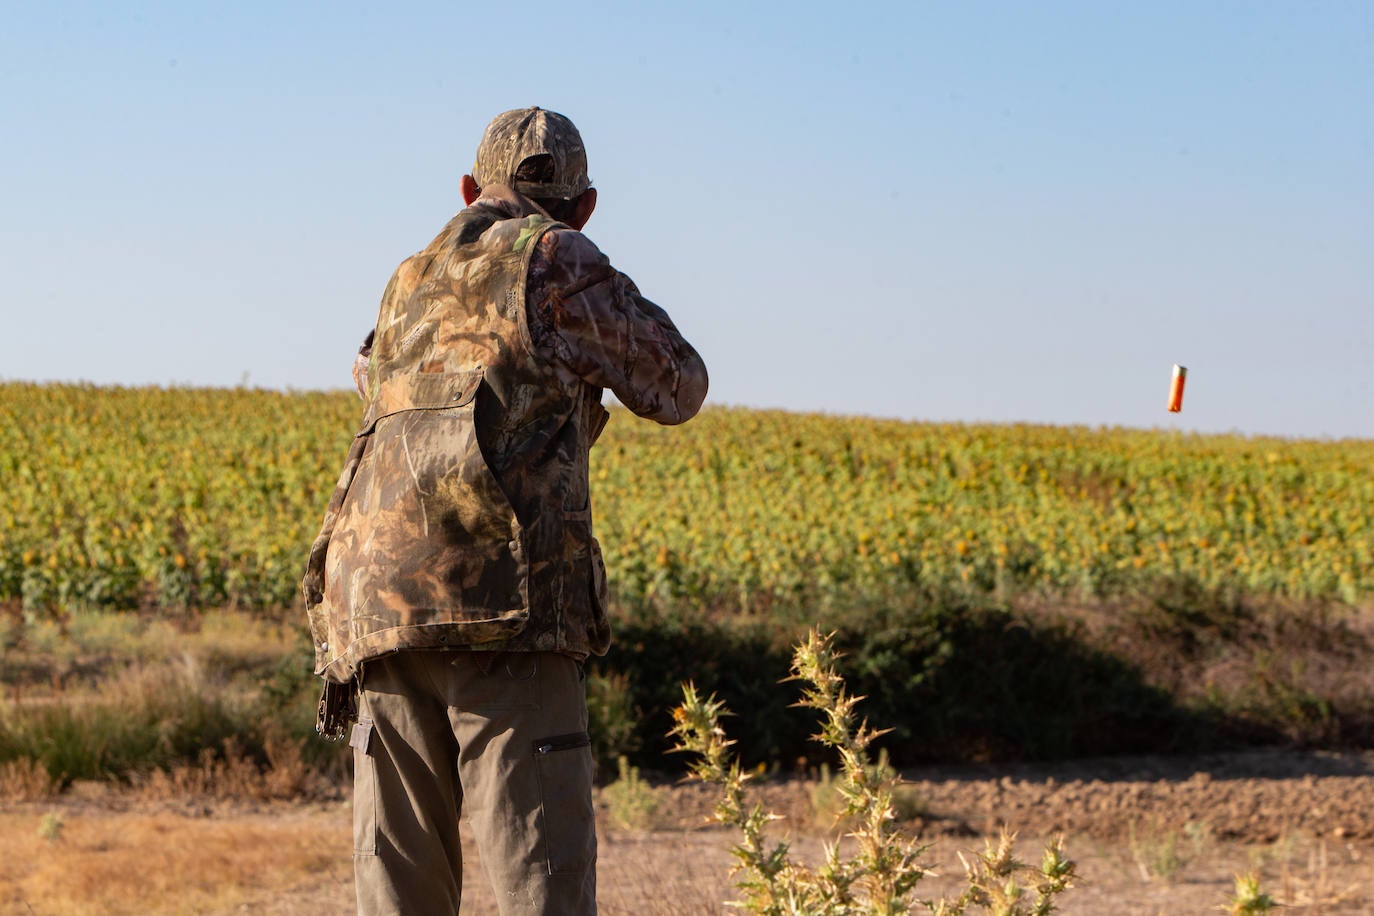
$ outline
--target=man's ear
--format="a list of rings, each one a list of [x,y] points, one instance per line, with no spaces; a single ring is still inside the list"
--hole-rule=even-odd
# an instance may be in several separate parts
[[[473,178],[469,173],[462,176],[460,183],[460,189],[465,205],[471,206],[480,196],[480,189]]]
[[[581,230],[590,218],[595,208],[597,200],[597,188],[587,188],[575,201],[573,218],[568,222],[575,230]]]

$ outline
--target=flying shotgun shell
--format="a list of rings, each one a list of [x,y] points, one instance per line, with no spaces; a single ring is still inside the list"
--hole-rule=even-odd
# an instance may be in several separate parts
[[[1185,384],[1187,373],[1186,367],[1174,363],[1168,403],[1168,412],[1181,412]]]

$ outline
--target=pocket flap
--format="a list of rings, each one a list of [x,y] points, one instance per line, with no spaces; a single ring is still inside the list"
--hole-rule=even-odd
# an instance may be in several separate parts
[[[392,376],[381,382],[376,396],[370,404],[358,436],[370,435],[378,420],[406,410],[423,409],[443,409],[466,406],[472,402],[484,376],[482,368],[454,373],[403,373]]]

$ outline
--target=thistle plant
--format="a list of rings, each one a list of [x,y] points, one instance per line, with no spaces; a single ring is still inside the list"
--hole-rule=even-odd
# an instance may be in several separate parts
[[[673,710],[674,726],[670,734],[678,739],[675,750],[690,752],[697,756],[688,766],[693,777],[720,788],[722,793],[714,808],[715,821],[740,831],[743,839],[730,850],[738,861],[735,872],[740,875],[737,885],[745,897],[734,904],[751,912],[777,916],[803,912],[792,888],[799,883],[789,856],[789,846],[784,840],[770,845],[764,835],[765,824],[777,816],[764,812],[761,803],[746,811],[744,799],[744,786],[751,778],[729,750],[734,744],[719,725],[719,719],[728,713],[723,703],[713,698],[699,698],[693,684],[683,684],[684,702]]]
[[[683,685],[684,703],[674,710],[676,750],[692,753],[691,776],[721,788],[721,796],[714,810],[716,821],[739,830],[743,839],[731,848],[738,862],[735,871],[742,898],[730,905],[767,916],[844,916],[901,914],[920,904],[940,916],[957,916],[974,907],[1002,916],[1042,916],[1053,911],[1053,899],[1071,885],[1075,869],[1057,841],[1047,850],[1038,873],[1013,858],[1014,835],[1007,834],[968,867],[969,887],[955,900],[913,900],[917,885],[929,872],[918,860],[930,848],[904,836],[897,825],[892,801],[901,779],[885,761],[875,763],[868,749],[882,733],[856,717],[855,708],[863,697],[851,696],[838,672],[831,638],[813,630],[794,653],[791,679],[805,683],[799,705],[819,711],[822,726],[815,740],[837,752],[841,766],[835,785],[843,800],[855,853],[842,857],[838,840],[825,845],[824,862],[813,870],[792,861],[787,841],[769,841],[764,832],[768,822],[777,818],[757,804],[747,810],[743,790],[750,778],[729,749],[734,745],[718,722],[728,711],[715,697],[700,698],[692,684]]]
[[[957,899],[939,901],[930,907],[937,916],[961,916],[972,906],[998,916],[1047,916],[1054,911],[1056,898],[1070,887],[1075,876],[1075,863],[1064,855],[1062,839],[1056,839],[1046,848],[1038,871],[1017,860],[1014,855],[1015,833],[1004,829],[996,843],[986,839],[984,851],[971,860],[960,854],[967,878],[967,888]]]
[[[813,629],[794,653],[791,679],[805,683],[799,705],[816,710],[821,716],[821,729],[814,739],[839,752],[840,772],[836,787],[845,804],[844,816],[857,823],[850,835],[857,843],[857,854],[846,860],[839,859],[835,843],[827,847],[825,871],[837,889],[843,888],[846,900],[855,899],[861,903],[858,913],[893,914],[908,912],[911,892],[928,871],[916,861],[929,848],[905,837],[897,826],[892,797],[900,778],[890,766],[872,761],[868,747],[887,730],[874,730],[866,720],[857,720],[854,710],[861,698],[849,694],[837,668],[831,640]]]

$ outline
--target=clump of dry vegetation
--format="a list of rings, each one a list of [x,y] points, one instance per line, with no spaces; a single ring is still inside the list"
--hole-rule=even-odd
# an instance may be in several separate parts
[[[750,777],[730,750],[733,743],[718,723],[726,711],[719,700],[699,697],[693,685],[683,685],[684,701],[674,712],[677,749],[696,755],[689,767],[694,777],[721,789],[714,819],[741,832],[743,840],[733,846],[741,908],[768,916],[866,914],[896,914],[910,912],[918,883],[930,872],[919,860],[929,848],[903,835],[897,824],[892,798],[900,779],[892,768],[874,761],[868,749],[881,733],[856,718],[854,709],[861,698],[850,695],[837,671],[830,640],[813,630],[793,655],[792,678],[806,683],[800,704],[822,714],[822,726],[816,740],[838,753],[841,770],[835,786],[845,804],[843,814],[854,825],[848,836],[853,850],[846,855],[839,840],[826,845],[822,865],[812,868],[793,860],[787,840],[769,840],[764,829],[774,817],[759,804],[747,809],[743,790]],[[959,896],[919,902],[941,916],[957,916],[974,907],[1005,916],[1042,916],[1053,911],[1055,898],[1071,886],[1075,867],[1058,841],[1046,849],[1039,870],[1031,869],[1013,857],[1014,836],[1007,834],[966,865],[967,886]]]
[[[254,800],[334,794],[345,763],[337,748],[312,740],[316,683],[310,672],[309,647],[300,633],[241,614],[214,611],[173,626],[169,621],[103,613],[81,613],[59,621],[39,621],[15,630],[0,656],[0,799],[31,802],[53,796],[78,780],[129,783],[144,794],[234,797]]]
[[[626,757],[621,756],[618,761],[618,779],[602,789],[602,797],[608,808],[608,816],[613,826],[626,830],[649,830],[658,826],[658,813],[662,803],[662,791],[644,780],[638,768],[631,765]]]
[[[20,758],[0,763],[0,799],[19,802],[28,802],[41,801],[52,797],[59,787],[39,761],[29,758]]]
[[[331,794],[330,786],[318,770],[307,763],[302,754],[302,743],[279,735],[267,736],[264,752],[266,759],[261,762],[246,753],[231,739],[226,741],[220,750],[204,748],[195,763],[180,763],[135,776],[132,783],[133,795],[149,800],[188,799],[210,799],[235,802],[251,801],[298,800],[324,797]]]

